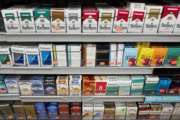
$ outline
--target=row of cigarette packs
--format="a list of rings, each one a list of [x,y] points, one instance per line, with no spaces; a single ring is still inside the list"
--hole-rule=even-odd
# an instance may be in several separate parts
[[[33,67],[42,66],[51,67],[55,66],[60,67],[67,67],[65,66],[74,67],[78,67],[83,66],[87,67],[104,66],[126,66],[124,67],[131,66],[158,66],[167,65],[180,66],[180,45],[176,44],[177,45],[170,45],[160,44],[162,45],[146,43],[128,44],[120,44],[112,43],[110,44],[67,44],[69,45],[63,44],[56,45],[48,44],[39,44],[39,46],[21,46],[17,45],[9,46],[0,46],[0,65],[3,67],[8,67],[13,65],[16,66],[24,66]]]
[[[80,75],[76,75],[64,76],[66,75],[58,76],[40,76],[36,75],[30,76],[22,76],[6,75],[8,76],[1,75],[0,78],[0,94],[21,94],[21,96],[56,96],[56,95],[61,96],[120,96],[127,95],[125,96],[132,95],[167,95],[179,95],[180,93],[180,84],[179,77],[171,78],[167,77],[149,76],[151,75],[141,76],[136,75],[132,76],[100,76],[86,75],[82,76]]]
[[[17,102],[11,105],[9,104],[0,104],[0,118],[3,119],[11,119],[15,118],[19,120],[23,119],[23,120],[27,119],[28,120],[36,119],[43,120],[81,120],[79,119],[86,120],[138,120],[149,120],[153,119],[158,120],[156,119],[163,120],[179,120],[180,105],[179,103],[173,104],[168,103],[156,104],[134,103],[122,103],[116,102],[94,103],[42,103],[19,103]]]
[[[66,32],[70,33],[91,32],[129,32],[134,33],[132,32],[139,33],[143,32],[150,33],[154,33],[158,32],[163,33],[173,33],[171,32],[180,33],[180,6],[159,6],[145,5],[145,3],[130,3],[127,8],[118,8],[108,7],[105,5],[97,5],[97,8],[84,8],[81,14],[81,8],[75,5],[68,8],[43,8],[37,7],[33,9],[26,6],[16,6],[6,9],[1,10],[2,15],[6,31],[7,32]]]

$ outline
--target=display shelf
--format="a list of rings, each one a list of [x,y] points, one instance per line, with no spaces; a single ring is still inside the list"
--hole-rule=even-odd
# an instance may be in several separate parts
[[[161,103],[164,102],[162,103],[166,102],[168,103],[169,102],[180,102],[180,96],[146,96],[144,102],[147,103]]]
[[[71,33],[0,33],[0,41],[3,42],[180,42],[180,34],[178,33],[73,33],[75,34]]]
[[[21,101],[24,102],[81,102],[81,97],[79,96],[80,97],[76,96],[20,96]]]
[[[0,94],[0,101],[9,100],[20,100],[19,95],[20,94]]]
[[[143,102],[144,100],[144,96],[83,96],[82,98],[82,102],[90,102],[94,103],[101,102],[116,102],[114,101],[121,102]]]
[[[76,67],[78,68],[72,67],[32,67],[1,67],[0,70],[0,74],[43,74],[41,75],[48,74],[95,74],[99,75],[106,74],[152,74],[153,72],[153,67],[94,67],[90,68],[86,67]]]

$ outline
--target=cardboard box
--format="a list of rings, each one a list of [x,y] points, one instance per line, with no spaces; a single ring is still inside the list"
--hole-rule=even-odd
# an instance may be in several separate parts
[[[120,84],[119,89],[119,96],[128,95],[130,95],[131,84],[131,80],[129,76],[119,76],[119,86]]]
[[[6,85],[4,81],[5,77],[5,75],[0,75],[0,94],[7,94],[8,92],[7,87],[6,89]]]
[[[94,113],[93,117],[94,115],[94,120],[102,120],[103,119],[104,111],[104,104],[102,103],[95,103],[94,106]]]
[[[31,78],[28,76],[22,76],[19,81],[18,83],[19,85],[21,96],[32,96],[32,90],[31,86],[32,84],[30,80]]]
[[[117,44],[113,43],[111,43],[110,46],[110,50],[109,61],[109,65],[112,66],[116,66],[117,64]]]
[[[53,66],[53,62],[52,64],[53,60],[52,45],[53,44],[39,44],[39,49],[41,61],[41,66]]]
[[[162,105],[162,109],[160,117],[160,120],[169,120],[171,117],[172,112],[173,113],[174,108],[172,104],[168,103],[162,103],[164,104],[160,104]]]
[[[119,94],[119,86],[120,88],[119,76],[107,76],[107,90],[106,95],[109,96],[118,96]]]
[[[66,32],[66,22],[65,13],[65,9],[63,8],[52,8],[51,11],[51,31],[54,32],[64,32],[62,33]]]
[[[93,104],[89,103],[83,103],[82,108],[82,120],[92,120],[93,118]]]
[[[157,33],[159,25],[160,20],[163,7],[161,6],[157,6],[147,5],[149,6],[145,6],[146,14],[145,19],[143,32],[150,33]]]
[[[82,76],[80,75],[70,75],[69,83],[70,91],[70,96],[81,96],[81,84]]]
[[[124,48],[124,44],[118,44],[117,47],[117,66],[122,66],[123,62],[123,58]]]
[[[27,104],[23,104],[23,107],[25,111],[27,120],[37,119],[35,109],[33,103],[25,103]]]
[[[96,55],[96,45],[94,44],[85,44],[83,47],[83,54],[82,52],[83,56],[83,65],[87,67],[95,67]]]
[[[46,96],[51,95],[57,95],[57,93],[56,89],[57,91],[56,86],[56,76],[46,76],[44,80],[44,89],[45,95],[48,95]]]
[[[70,67],[80,67],[81,65],[81,45],[79,44],[72,44],[68,46],[68,63]]]
[[[43,82],[44,84],[44,80],[43,76],[32,76],[30,82],[31,80],[32,94],[34,96],[43,96],[45,92],[44,91],[44,87]]]
[[[4,23],[6,31],[7,32],[16,33],[20,32],[20,26],[17,13],[17,9],[11,8],[7,8],[9,9],[5,9],[1,10],[2,15],[4,19]]]
[[[104,96],[106,95],[107,85],[107,77],[105,76],[94,76],[95,78],[95,95],[99,96],[103,95],[101,96]]]
[[[98,22],[99,13],[97,9],[93,8],[84,8],[82,14],[82,18],[83,22],[82,20],[83,24],[82,28],[83,30],[81,31],[86,32],[97,32],[97,28]]]
[[[129,21],[128,32],[134,32],[141,33],[143,30],[144,21],[145,11],[144,9],[145,5],[144,3],[130,3],[130,11],[129,18],[130,16]]]
[[[3,66],[1,67],[6,66],[8,67],[12,65],[12,61],[9,47],[7,46],[0,46],[0,66]]]
[[[52,47],[54,48],[53,49],[54,53],[53,51],[54,56],[53,59],[54,57],[54,62],[55,66],[62,67],[66,67],[67,65],[67,58],[66,49],[66,45],[56,45]]]
[[[36,47],[28,47],[24,49],[26,50],[25,51],[27,63],[28,67],[40,66],[40,62],[39,49]]]
[[[159,32],[170,33],[172,33],[176,22],[179,10],[180,9],[176,6],[165,6],[164,5],[163,10],[160,22],[159,28]]]
[[[66,25],[67,29],[67,32],[70,33],[80,33],[81,31],[81,9],[79,5],[73,5],[69,6],[69,7],[65,9],[65,16],[67,19],[67,27]]]
[[[121,32],[126,33],[128,30],[128,23],[129,11],[127,9],[123,8],[117,8],[115,11],[115,15],[113,27],[113,32]]]
[[[13,46],[11,47],[12,59],[12,64],[16,66],[16,65],[19,66],[25,66],[26,64],[25,49],[25,47],[21,46]]]
[[[174,29],[173,33],[174,32],[175,33],[179,33],[180,31],[180,7],[179,5],[179,10],[177,18]]]
[[[57,94],[58,95],[64,96],[68,96],[69,94],[69,83],[68,76],[57,76],[56,80]]]
[[[35,24],[33,14],[34,9],[26,8],[21,8],[18,10],[18,14],[21,30],[21,32],[35,32]]]
[[[106,103],[105,101],[104,106],[104,113],[103,120],[114,120],[115,118],[114,114],[115,116],[115,107],[114,103],[111,102],[107,103],[109,102]]]
[[[126,116],[126,111],[127,107],[126,109],[126,105],[127,104],[123,103],[116,102],[115,105],[115,120],[125,120]]]
[[[95,95],[95,80],[94,76],[90,75],[86,76],[83,76],[83,96],[91,96]]]
[[[104,33],[108,32],[112,32],[113,25],[114,11],[115,13],[114,8],[105,8],[101,7],[100,9],[99,7],[99,15],[98,28],[98,32],[104,32]]]
[[[142,95],[143,94],[144,80],[145,80],[144,76],[131,76],[131,82],[132,80],[131,87],[131,95]]]
[[[129,103],[125,104],[127,105],[126,120],[136,120],[137,116],[137,107],[136,103]]]
[[[8,92],[8,94],[19,94],[19,89],[18,82],[20,78],[20,76],[15,76],[10,75],[6,76],[6,78],[4,79]]]
[[[125,47],[124,52],[123,62],[123,66],[127,67],[128,66],[135,66],[136,65],[137,57],[137,51],[138,53],[137,48],[135,48]]]
[[[50,22],[51,21],[50,18],[50,9],[46,8],[37,8],[35,9],[34,10],[34,16],[36,28],[36,32],[50,32],[51,31],[51,27]]]

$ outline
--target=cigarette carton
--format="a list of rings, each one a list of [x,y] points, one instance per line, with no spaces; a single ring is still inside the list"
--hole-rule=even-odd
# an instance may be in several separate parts
[[[81,65],[81,45],[79,44],[71,44],[73,45],[69,45],[68,48],[68,62],[70,67],[80,67]]]
[[[82,76],[80,75],[70,75],[69,83],[70,89],[70,96],[81,96],[81,84]]]
[[[113,43],[111,44],[110,45],[110,50],[109,61],[109,65],[112,66],[116,66],[117,64],[117,44]]]
[[[53,45],[54,57],[54,62],[55,66],[63,67],[67,66],[67,60],[66,49],[66,45],[55,45],[54,47]]]
[[[11,56],[9,47],[8,46],[4,47],[6,46],[0,46],[0,66],[11,66],[12,64]]]
[[[119,89],[119,96],[128,95],[130,95],[131,84],[131,80],[129,76],[119,76],[119,86],[120,84]]]
[[[57,91],[57,95],[66,96],[70,95],[69,94],[69,85],[68,76],[57,76],[56,83]]]
[[[26,49],[25,47],[25,52],[26,56],[27,64],[29,67],[40,66],[40,62],[39,49],[36,47],[27,47]]]
[[[143,31],[143,32],[150,33],[157,33],[159,25],[161,15],[163,7],[161,6],[152,6],[148,5],[150,6],[145,6],[146,13],[144,26]]]
[[[102,120],[103,119],[104,111],[104,104],[102,103],[95,103],[94,106],[94,113],[93,117],[94,115],[94,120]]]
[[[43,96],[44,94],[44,87],[43,82],[44,84],[44,80],[43,76],[32,76],[31,81],[30,79],[31,83],[32,91],[32,95],[37,96]]]
[[[126,9],[121,8],[117,8],[115,11],[115,15],[113,27],[113,32],[123,32],[124,33],[128,31],[128,23],[129,11]]]
[[[53,66],[53,62],[52,64],[53,60],[52,45],[53,44],[39,44],[39,48],[41,61],[41,66]]]
[[[124,48],[124,44],[118,44],[117,47],[117,66],[122,66],[123,62],[123,58]]]
[[[83,23],[83,28],[82,26],[83,32],[97,32],[97,28],[98,22],[99,13],[97,9],[93,8],[84,8],[83,11],[82,15]]]
[[[12,57],[12,64],[16,66],[16,65],[19,66],[25,66],[26,64],[25,49],[23,46],[13,46],[11,47]]]
[[[126,108],[127,110],[126,105],[125,103],[120,103],[116,102],[115,105],[115,120],[125,120],[126,116]]]
[[[101,96],[106,95],[107,85],[107,77],[105,76],[95,76],[95,95],[99,96],[103,95]]]
[[[83,103],[82,110],[82,120],[92,120],[93,118],[93,104],[87,103]]]
[[[32,84],[30,80],[31,78],[26,76],[22,76],[19,81],[20,82],[18,82],[21,95],[22,96],[31,96],[32,94],[32,90],[31,86]]]
[[[2,15],[4,19],[4,23],[6,31],[7,32],[12,32],[10,33],[16,32],[16,33],[20,32],[20,26],[17,13],[17,9],[9,8],[10,9],[5,9],[1,10]]]
[[[44,82],[44,87],[45,95],[56,95],[57,91],[56,93],[56,77],[54,76],[46,76]]]
[[[89,75],[87,76],[83,76],[83,96],[91,96],[95,95],[95,80],[94,76]]]
[[[175,33],[179,33],[180,31],[180,7],[179,5],[179,10],[177,18],[174,29],[173,33],[174,32]]]
[[[113,24],[114,12],[114,8],[105,8],[101,7],[100,9],[99,7],[99,15],[98,28],[98,32],[106,32],[104,33],[108,32],[112,32]]]
[[[131,3],[130,6],[130,11],[129,18],[130,16],[129,21],[128,32],[134,32],[141,33],[143,30],[144,21],[145,11],[144,9],[145,5],[144,3]]]
[[[136,103],[127,103],[127,109],[126,116],[126,120],[136,120],[137,116],[137,107]]]
[[[66,32],[66,22],[65,13],[65,9],[61,8],[52,8],[51,11],[51,31],[54,32]]]
[[[71,6],[66,9],[65,10],[65,16],[67,20],[67,27],[66,25],[67,29],[67,32],[70,33],[80,33],[81,31],[81,8],[80,7],[75,5],[76,6]]]
[[[22,8],[18,10],[18,14],[21,30],[21,32],[35,32],[35,24],[33,14],[34,9],[26,8]]]
[[[144,81],[144,79],[145,81],[144,76],[131,76],[131,82],[132,80],[131,89],[131,95],[142,95],[143,93]]]
[[[95,67],[96,55],[96,45],[92,44],[87,44],[83,46],[83,54],[82,52],[83,56],[83,65],[87,67]]]
[[[51,27],[50,22],[51,21],[50,18],[50,9],[46,8],[37,8],[35,9],[34,10],[34,16],[36,28],[36,32],[50,32],[51,31]]]
[[[179,10],[179,8],[175,6],[164,6],[163,9],[161,18],[159,28],[159,32],[172,33],[176,22]]]
[[[10,75],[6,76],[6,78],[4,80],[9,94],[19,94],[19,89],[18,82],[20,78],[20,76],[11,76]]]

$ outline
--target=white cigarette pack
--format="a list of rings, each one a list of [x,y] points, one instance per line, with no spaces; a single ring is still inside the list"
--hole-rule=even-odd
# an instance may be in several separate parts
[[[93,111],[94,107],[93,109],[93,104],[89,103],[83,103],[82,114],[83,114],[82,117],[83,115],[82,120],[92,120],[93,118]]]
[[[84,50],[85,48],[84,52],[86,52],[82,54],[84,54],[84,62],[86,67],[95,67],[96,55],[96,45],[92,44],[89,44],[85,45],[85,46]]]
[[[118,47],[117,50],[117,66],[122,66],[123,62],[123,58],[124,48],[124,44],[118,44],[117,47]]]
[[[94,116],[93,114],[94,118],[93,120],[103,120],[104,110],[104,104],[102,103],[95,103],[94,106]]]
[[[126,118],[126,111],[127,107],[126,109],[126,104],[124,103],[115,103],[115,120],[125,120]]]
[[[55,61],[55,65],[58,66],[63,67],[67,66],[67,60],[66,49],[66,45],[55,45],[54,57]]]
[[[112,66],[116,66],[117,62],[116,64],[117,60],[117,44],[113,43],[111,44],[110,45],[110,56],[108,57],[110,57],[109,61],[109,65]]]
[[[70,75],[69,83],[70,91],[70,96],[81,96],[81,84],[82,76],[80,75]]]
[[[174,32],[175,33],[180,33],[180,5],[179,7],[179,11],[175,25]]]

